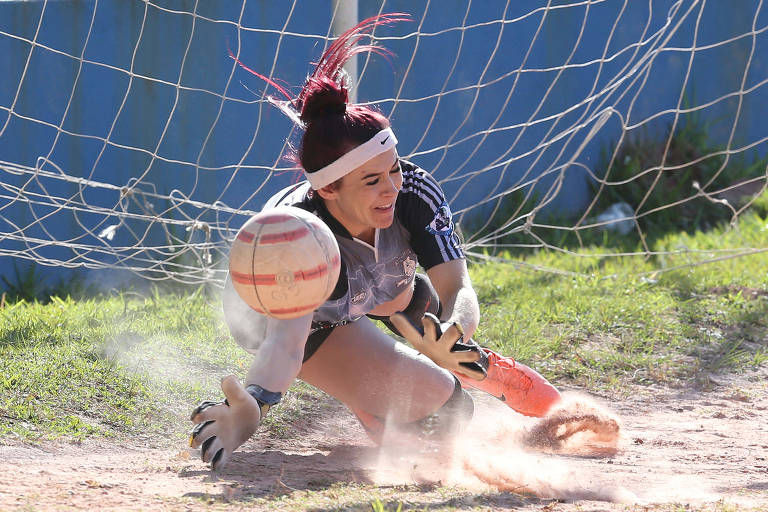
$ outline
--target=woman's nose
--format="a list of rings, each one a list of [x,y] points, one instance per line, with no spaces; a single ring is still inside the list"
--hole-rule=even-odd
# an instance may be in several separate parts
[[[386,194],[393,193],[398,193],[401,185],[399,179],[395,177],[390,176],[386,181],[387,186],[385,192]]]

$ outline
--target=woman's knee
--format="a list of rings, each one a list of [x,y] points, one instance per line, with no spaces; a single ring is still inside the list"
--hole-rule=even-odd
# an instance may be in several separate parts
[[[458,380],[455,380],[453,393],[439,408],[423,417],[414,421],[406,422],[398,422],[396,418],[382,418],[360,409],[351,408],[371,439],[378,444],[415,438],[419,440],[440,440],[447,439],[461,433],[472,419],[474,411],[474,403],[472,398],[461,386]]]

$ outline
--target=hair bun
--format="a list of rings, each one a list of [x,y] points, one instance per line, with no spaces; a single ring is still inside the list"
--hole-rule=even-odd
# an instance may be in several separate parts
[[[348,99],[348,93],[345,87],[326,77],[310,77],[306,86],[300,99],[300,119],[306,123],[311,122],[321,117],[332,115],[342,115],[346,112],[346,108]]]

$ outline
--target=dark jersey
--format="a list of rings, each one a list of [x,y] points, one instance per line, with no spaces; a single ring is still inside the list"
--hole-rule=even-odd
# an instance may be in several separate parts
[[[390,227],[376,230],[374,247],[354,237],[328,212],[322,199],[304,182],[286,188],[268,200],[265,210],[278,205],[290,205],[310,211],[322,219],[335,234],[341,253],[341,271],[338,283],[330,298],[314,312],[313,322],[317,324],[337,324],[357,320],[381,304],[391,301],[406,289],[413,279],[418,264],[426,270],[440,263],[464,257],[452,220],[452,215],[440,187],[430,174],[407,161],[400,160],[403,178],[403,183],[395,204],[394,221]]]

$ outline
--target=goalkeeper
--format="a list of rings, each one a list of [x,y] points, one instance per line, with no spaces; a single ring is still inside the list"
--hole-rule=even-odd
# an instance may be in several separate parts
[[[542,417],[561,396],[541,375],[524,365],[477,345],[471,338],[480,320],[478,301],[468,275],[465,258],[453,228],[450,209],[437,182],[428,173],[398,156],[395,135],[387,118],[367,106],[349,104],[341,66],[350,57],[362,51],[384,52],[379,46],[357,44],[361,36],[369,34],[375,26],[405,19],[399,15],[381,15],[364,21],[338,38],[325,52],[297,98],[285,106],[295,108],[304,130],[297,157],[308,179],[276,194],[264,206],[290,205],[310,211],[326,222],[337,238],[342,260],[340,277],[330,298],[314,312],[298,319],[280,320],[259,315],[241,300],[228,279],[223,300],[225,319],[236,342],[255,355],[244,386],[232,375],[222,380],[225,401],[201,403],[193,412],[192,447],[200,447],[202,459],[217,470],[225,464],[232,453],[253,434],[269,408],[276,405],[296,377],[339,399],[353,411],[373,440],[381,443],[385,423],[408,435],[439,438],[457,431],[471,418],[474,403],[464,388],[477,388],[493,395],[521,414]],[[391,331],[408,339],[413,349],[377,328],[372,319],[383,320]],[[416,273],[417,264],[426,270],[426,275]]]

